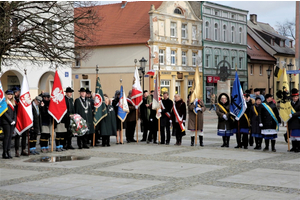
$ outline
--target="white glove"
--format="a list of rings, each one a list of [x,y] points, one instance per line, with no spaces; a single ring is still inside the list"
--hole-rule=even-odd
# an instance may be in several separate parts
[[[138,108],[138,106],[135,106],[136,111]]]
[[[198,110],[202,111],[202,108],[198,107],[197,106],[196,111],[200,111]]]
[[[160,109],[158,109],[158,112],[161,113],[163,111]]]
[[[187,121],[183,120],[183,124],[184,123]]]
[[[198,101],[197,97],[194,101],[194,105],[196,105],[197,100]]]
[[[259,127],[263,127],[263,124],[261,123],[260,122]]]
[[[11,124],[11,125],[15,125],[15,121],[14,120]]]
[[[234,120],[239,121],[239,118],[237,117],[234,118],[236,119]]]
[[[225,120],[228,120],[227,116],[224,114],[223,117]]]
[[[172,120],[169,120],[170,123],[172,123]]]
[[[153,119],[150,119],[150,121],[153,121]]]
[[[289,117],[292,118],[292,114],[289,114]]]

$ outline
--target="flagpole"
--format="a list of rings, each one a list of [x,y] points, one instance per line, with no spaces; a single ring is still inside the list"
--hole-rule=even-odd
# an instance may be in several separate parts
[[[30,154],[30,143],[29,130],[27,130],[27,134],[28,144],[28,157]],[[24,73],[26,77],[27,75],[27,69],[24,69]]]
[[[98,74],[99,68],[98,70],[98,65],[96,65],[96,88],[97,88]],[[93,148],[95,145],[95,133],[93,133]],[[96,127],[94,124],[94,129],[96,132]]]
[[[287,124],[287,135],[288,147],[288,151],[290,151],[290,141],[289,137],[290,133],[288,132],[290,132],[288,126],[288,122]]]
[[[123,124],[122,120],[120,120],[121,122],[121,128],[120,141],[122,141],[121,144],[123,144]],[[122,79],[120,79],[120,89],[122,85]],[[120,98],[122,98],[121,95]],[[123,91],[124,93],[124,90]],[[123,100],[124,100],[124,99],[123,98]]]
[[[197,118],[198,114],[196,112],[195,125],[195,146],[197,146]]]
[[[162,143],[161,142],[161,136],[160,123],[160,119],[161,115],[158,119],[158,144]],[[159,83],[160,79],[160,64],[159,62],[158,73],[158,80],[156,80],[157,84],[157,86],[160,87],[160,81]],[[160,98],[160,92],[158,95],[158,102]],[[157,91],[159,91],[161,90],[158,90],[158,87],[157,89]],[[161,105],[160,108],[158,109],[161,109]]]
[[[54,119],[53,117],[52,129],[51,142],[51,152],[53,152],[53,148],[54,138]],[[56,72],[58,67],[58,66],[56,63]]]
[[[136,141],[138,144],[138,107],[136,110]],[[135,64],[135,70],[137,68],[136,63],[137,63],[137,59],[134,60]],[[135,81],[137,81],[136,79]]]

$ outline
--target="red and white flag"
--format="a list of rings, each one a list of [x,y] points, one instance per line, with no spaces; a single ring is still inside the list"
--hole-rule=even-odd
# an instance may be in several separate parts
[[[139,80],[139,76],[137,67],[136,66],[134,77],[132,89],[132,95],[131,99],[135,106],[138,107],[142,104],[143,97],[143,93]]]
[[[67,112],[67,108],[62,87],[58,73],[56,70],[55,74],[52,92],[51,93],[51,97],[49,105],[48,113],[59,123]]]
[[[155,70],[150,70],[145,74],[147,75],[154,76],[155,74]]]
[[[152,109],[155,110],[161,109],[160,100],[160,91],[159,80],[160,82],[159,77],[157,73],[156,77],[155,86],[153,98]],[[156,117],[158,120],[161,116],[161,113],[157,111]]]
[[[27,75],[23,76],[23,80],[21,88],[20,99],[18,106],[17,119],[16,124],[15,131],[20,135],[25,131],[29,129],[29,128],[33,126],[33,117],[32,108],[31,99],[29,91],[29,88],[26,76]]]

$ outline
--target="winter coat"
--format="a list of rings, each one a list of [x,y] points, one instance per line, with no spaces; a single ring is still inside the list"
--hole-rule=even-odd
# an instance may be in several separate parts
[[[135,106],[131,104],[131,103],[127,101],[128,102],[129,112],[127,115],[126,120],[126,122],[129,122],[136,121],[136,111]]]
[[[43,99],[44,106],[41,106],[40,104],[40,112],[42,119],[42,126],[48,126],[52,124],[52,118],[50,114],[48,113],[49,105],[50,101],[44,101]]]
[[[175,106],[177,111],[179,115],[182,119],[184,124],[185,124],[186,116],[186,106],[185,102],[182,101],[184,100],[180,100],[176,102],[175,101]],[[173,126],[176,124],[176,118],[174,112],[175,112],[172,108],[171,118]]]
[[[80,115],[83,119],[85,119],[89,129],[89,132],[87,133],[91,134],[95,132],[94,128],[93,119],[92,107],[90,102],[86,97],[85,99],[85,103],[81,102],[83,101],[81,97],[80,97],[76,99],[74,104],[75,112],[75,113]],[[82,105],[87,106],[87,113],[85,113],[85,110]]]
[[[147,102],[147,98],[143,97],[143,101],[140,107],[140,119],[143,121],[147,120],[147,107],[146,106]]]
[[[115,136],[116,134],[117,129],[116,124],[116,119],[115,114],[116,116],[113,106],[109,105],[106,106],[107,110],[107,116],[103,118],[100,122],[100,135],[103,136]]]
[[[257,105],[258,104],[255,104],[251,106],[250,111],[249,117],[251,124],[251,133],[256,134],[260,134],[261,132],[261,128],[259,126],[259,120],[260,122],[259,118],[262,106],[261,104]],[[256,113],[254,110],[254,106],[256,108],[257,114]]]
[[[166,113],[169,112],[167,113],[171,114],[171,112],[173,105],[173,101],[168,98],[168,99],[165,100],[164,98],[162,101],[163,106],[164,104],[165,109],[161,108],[162,111],[161,114],[162,115],[160,119],[160,125],[161,127],[165,127],[170,125],[169,122],[169,117],[167,117]]]
[[[219,103],[216,107],[216,113],[218,117],[218,124],[217,128],[220,129],[225,130],[231,130],[233,127],[233,120],[231,119],[234,119],[232,115],[230,113],[230,103],[229,96],[227,94],[223,93],[219,95],[218,99],[218,103]],[[227,98],[227,101],[224,105],[221,101],[221,98],[224,94]],[[227,114],[220,108],[219,104],[224,107],[224,108],[227,112]],[[223,115],[226,115],[227,119],[226,121],[223,117]]]
[[[244,114],[242,116],[239,121],[240,123],[240,128],[248,128],[250,127],[248,123],[248,122],[249,119],[249,122],[250,124],[250,118],[249,118],[250,112],[252,106],[252,102],[250,101],[246,102],[247,104],[247,109],[246,109]],[[245,118],[245,113],[246,114],[248,118],[248,121],[246,117]]]
[[[270,114],[266,109],[264,106],[262,106],[259,118],[260,119],[260,123],[264,124],[263,125],[262,129],[276,129],[277,124],[276,123]],[[277,119],[278,123],[281,123],[281,120],[279,116],[279,113],[275,104],[274,104],[273,101],[269,102],[270,103],[265,102],[273,111]]]
[[[119,119],[117,113],[118,115],[118,108],[119,98],[117,97],[113,99],[112,104],[112,105],[114,109],[116,120],[117,130],[121,130],[121,120]],[[124,125],[123,128],[124,130]]]
[[[8,104],[7,106],[8,110],[0,117],[0,125],[10,125],[14,120],[16,124],[16,110],[14,107],[14,111]]]
[[[195,126],[196,114],[195,115],[194,110],[195,106],[194,103],[191,103],[188,107],[189,120],[188,123],[188,130],[195,130]],[[206,108],[203,102],[201,100],[199,104],[202,110],[197,112],[197,130],[203,130],[203,113],[206,109]]]
[[[67,129],[69,129],[70,123],[70,115],[75,114],[75,110],[73,100],[73,98],[69,98],[66,96],[65,95],[65,99],[67,107],[67,112],[64,117],[64,122]]]
[[[298,101],[295,103],[291,102],[292,107],[294,108],[295,112],[296,113],[292,114],[292,118],[289,119],[288,124],[288,128],[291,129],[300,129],[300,119],[297,117],[300,117],[300,102],[298,98]]]
[[[34,133],[39,134],[37,133],[41,133],[42,129],[41,130],[42,124],[42,120],[40,110],[38,115],[37,110],[35,107],[33,103],[32,102],[32,106],[33,120],[33,127],[31,129]]]

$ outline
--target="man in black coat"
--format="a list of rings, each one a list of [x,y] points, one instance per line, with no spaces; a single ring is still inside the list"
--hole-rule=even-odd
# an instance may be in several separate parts
[[[41,152],[46,153],[49,151],[48,143],[49,141],[50,135],[52,131],[53,119],[51,115],[48,112],[50,101],[50,94],[46,92],[42,95],[43,100],[40,104],[40,106],[39,108],[42,119],[42,128],[40,140]]]
[[[40,153],[36,151],[36,149],[37,135],[41,133],[42,127],[42,119],[40,113],[39,106],[42,101],[42,97],[38,96],[36,96],[34,100],[32,102],[33,123],[33,125],[30,129],[30,138],[29,142],[30,148],[30,154],[35,155]]]
[[[141,127],[141,131],[143,132],[143,136],[141,142],[146,142],[148,129],[147,111],[147,106],[146,108],[148,93],[147,89],[146,91],[145,89],[143,92],[143,101],[140,107],[140,111]]]
[[[89,101],[92,108],[92,112],[93,114],[95,110],[94,105],[94,100],[92,95],[92,91],[88,90],[90,89],[88,87],[86,90],[86,97],[88,101]],[[89,134],[87,141],[87,144],[91,144],[89,143],[93,144],[93,134]],[[97,136],[98,138],[98,133],[95,132]]]
[[[175,136],[176,136],[176,141],[175,145],[181,145],[182,141],[182,136],[186,135],[185,134],[185,131],[183,131],[180,125],[181,123],[185,128],[186,112],[186,105],[184,101],[181,98],[179,94],[177,94],[173,97],[175,97],[175,108],[172,109],[171,118]],[[181,119],[181,121],[180,123],[177,119],[177,117]]]
[[[261,111],[261,106],[262,108],[261,101],[260,97],[256,97],[255,100],[255,104],[251,107],[250,112],[250,116],[249,116],[251,123],[251,135],[254,137],[256,146],[255,147],[254,149],[259,150],[261,150],[261,145],[263,137],[261,134],[261,129],[259,126],[259,114]]]
[[[66,113],[64,118],[66,118],[65,123],[67,130],[67,134],[63,135],[65,136],[64,141],[64,149],[69,149],[74,150],[74,148],[72,145],[72,133],[70,129],[70,117],[74,114],[75,114],[74,104],[73,101],[72,94],[74,91],[71,87],[67,87],[65,93],[66,93],[65,97],[65,101],[67,106],[67,113]]]
[[[153,143],[156,144],[157,144],[157,139],[158,123],[158,119],[156,117],[156,110],[154,110],[152,109],[153,105],[153,98],[154,92],[153,89],[150,93],[152,94],[147,97],[147,102],[146,106],[148,110],[147,110],[148,128],[150,132],[147,139],[147,143],[150,143],[153,139]]]
[[[161,138],[161,144],[165,144],[165,141],[167,146],[170,142],[170,128],[171,112],[173,105],[173,101],[169,99],[169,95],[168,92],[164,92],[163,94],[163,98],[161,102],[161,115],[162,113],[160,120]],[[166,140],[165,140],[165,130],[166,128],[167,138]]]
[[[291,114],[290,113],[290,118],[288,122],[288,125],[290,136],[292,143],[292,149],[289,150],[292,152],[296,152],[297,154],[300,150],[300,118],[299,120],[300,114],[300,110],[299,91],[295,88],[294,87],[291,91],[291,98],[292,96],[291,104],[294,110],[293,112],[295,113]]]

